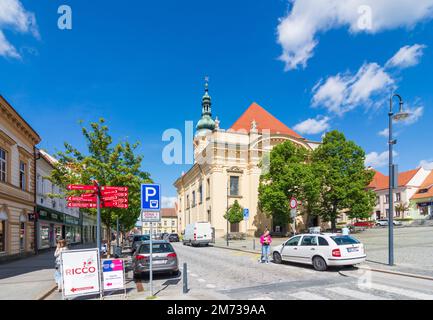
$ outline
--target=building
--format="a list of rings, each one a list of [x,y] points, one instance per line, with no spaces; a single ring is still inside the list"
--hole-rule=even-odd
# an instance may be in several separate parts
[[[5,260],[28,255],[34,253],[35,247],[34,219],[35,205],[35,146],[42,140],[37,133],[1,95],[0,97],[0,260]]]
[[[67,202],[65,197],[60,198],[56,197],[49,197],[53,195],[65,194],[65,190],[51,182],[48,178],[53,170],[57,160],[43,150],[39,150],[39,156],[36,162],[36,184],[37,220],[36,227],[37,225],[38,250],[47,249],[55,247],[58,239],[66,239],[69,244],[80,243],[82,240],[82,220],[80,217],[80,212],[78,208],[67,208]]]
[[[417,192],[430,173],[431,172],[420,167],[420,168],[415,169],[399,173],[398,178],[398,188],[394,190],[393,197],[394,207],[393,216],[397,218],[406,218],[411,217],[413,210],[409,210],[406,212],[400,212],[394,208],[398,203],[410,207],[410,201]],[[369,186],[376,194],[377,198],[375,208],[371,218],[376,219],[387,218],[389,215],[389,177],[375,170],[375,174],[373,179]]]
[[[97,220],[96,216],[86,212],[81,212],[82,222],[82,242],[85,243],[96,243],[97,224]],[[106,231],[102,235],[102,239],[106,239]],[[105,229],[106,230],[107,229],[103,228],[103,233]]]
[[[230,225],[230,232],[245,232],[251,235],[262,230],[266,226],[272,227],[274,231],[285,231],[289,227],[273,225],[258,208],[258,192],[259,180],[262,170],[266,170],[266,154],[276,145],[286,141],[290,141],[299,146],[312,150],[318,146],[318,142],[309,141],[292,130],[256,103],[252,103],[242,115],[227,131],[220,128],[220,120],[212,119],[211,100],[206,83],[205,93],[202,99],[202,116],[196,127],[196,134],[193,141],[194,155],[194,164],[189,170],[175,181],[174,185],[177,190],[178,231],[182,232],[186,225],[198,221],[208,221],[214,227],[216,237],[223,237],[227,231],[227,223],[223,216],[228,208],[237,200],[242,207],[249,209],[249,218],[246,222]],[[259,164],[263,159],[264,167],[260,169]]]
[[[411,217],[414,219],[433,219],[433,170],[431,170],[429,174],[423,182],[417,192],[410,198],[411,206]]]
[[[164,233],[178,233],[178,225],[177,218],[178,220],[177,214],[175,208],[162,208],[160,212],[161,216],[161,222],[157,223],[153,223],[153,234]],[[142,234],[150,234],[150,223],[144,221],[142,229]]]

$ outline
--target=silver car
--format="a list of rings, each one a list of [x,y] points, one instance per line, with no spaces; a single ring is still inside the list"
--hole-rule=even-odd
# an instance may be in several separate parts
[[[179,271],[178,260],[177,255],[172,245],[167,241],[161,240],[157,240],[152,242],[152,268],[153,272],[158,273],[169,273],[173,275],[177,275]],[[137,277],[143,273],[149,272],[150,264],[150,241],[143,241],[135,252],[132,258],[132,266],[134,277]]]
[[[380,227],[383,226],[388,226],[389,224],[389,223],[388,219],[378,219],[376,222],[376,226]],[[402,222],[397,220],[394,220],[393,218],[393,225],[396,226],[401,226],[402,224]]]

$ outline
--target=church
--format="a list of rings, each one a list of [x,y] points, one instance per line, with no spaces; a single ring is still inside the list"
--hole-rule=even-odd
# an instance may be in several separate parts
[[[178,227],[179,232],[183,232],[188,224],[196,222],[210,222],[215,231],[215,237],[222,237],[228,232],[241,232],[253,236],[263,231],[265,226],[276,233],[282,230],[288,230],[288,226],[277,226],[258,209],[258,189],[260,176],[263,170],[267,169],[268,158],[266,154],[276,145],[288,140],[305,148],[312,150],[319,146],[320,142],[309,141],[288,127],[255,102],[251,104],[229,129],[221,129],[219,119],[213,119],[211,109],[212,103],[208,88],[208,83],[205,83],[205,92],[202,98],[202,115],[197,124],[193,142],[194,152],[194,163],[190,169],[175,181],[174,185],[177,190],[177,201]],[[247,208],[249,212],[249,217],[240,223],[227,225],[227,221],[224,217],[227,210],[236,200],[243,208]]]

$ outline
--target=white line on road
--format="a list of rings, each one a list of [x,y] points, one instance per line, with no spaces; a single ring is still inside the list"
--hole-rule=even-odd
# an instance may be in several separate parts
[[[359,300],[389,300],[389,299],[374,295],[363,292],[340,287],[336,287],[334,288],[327,288],[326,290],[339,294],[343,295]]]
[[[202,282],[206,282],[206,280],[202,279],[198,279],[198,281],[204,283]]]
[[[302,291],[289,295],[297,299],[304,300],[330,300],[329,298],[306,291]]]
[[[206,287],[212,289],[216,288],[216,286],[212,284],[206,284]]]
[[[388,292],[391,293],[405,296],[417,299],[424,300],[431,300],[433,299],[433,295],[427,294],[420,292],[406,289],[400,288],[384,285],[373,283],[370,284],[360,285],[361,287]]]

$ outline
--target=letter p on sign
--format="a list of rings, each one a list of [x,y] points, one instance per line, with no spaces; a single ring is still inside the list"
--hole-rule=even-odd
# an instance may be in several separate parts
[[[151,211],[160,211],[161,196],[160,189],[160,185],[156,184],[142,184],[141,187],[141,209]]]

